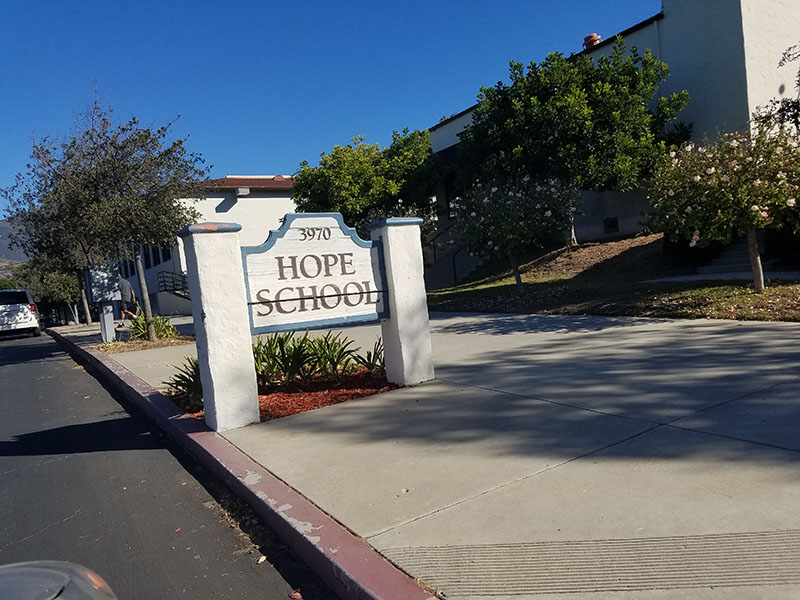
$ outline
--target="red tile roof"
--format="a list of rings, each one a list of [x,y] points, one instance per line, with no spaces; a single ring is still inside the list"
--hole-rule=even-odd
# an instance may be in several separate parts
[[[293,178],[290,176],[277,175],[273,176],[229,176],[222,178],[208,180],[203,183],[204,189],[227,190],[241,188],[249,188],[255,190],[291,190],[293,185]]]

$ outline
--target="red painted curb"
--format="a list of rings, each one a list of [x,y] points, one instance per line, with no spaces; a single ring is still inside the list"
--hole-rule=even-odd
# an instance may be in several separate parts
[[[374,549],[304,497],[200,421],[189,417],[170,400],[112,359],[101,353],[49,329],[49,334],[73,356],[93,366],[105,380],[146,413],[200,463],[224,480],[232,490],[249,503],[282,540],[343,600],[434,600],[434,596],[420,587],[413,579],[390,563]]]

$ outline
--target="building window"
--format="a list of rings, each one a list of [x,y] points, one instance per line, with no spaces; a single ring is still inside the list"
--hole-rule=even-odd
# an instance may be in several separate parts
[[[148,246],[143,246],[142,249],[142,253],[144,257],[145,269],[150,269],[152,265],[151,260],[151,256],[149,251]]]
[[[160,264],[161,262],[161,258],[159,248],[158,246],[151,246],[150,249],[152,256],[152,263],[154,266]]]
[[[616,217],[610,217],[603,220],[604,233],[614,233],[619,231],[618,218]]]
[[[165,262],[171,259],[171,249],[168,247],[162,247],[161,249],[163,261]]]

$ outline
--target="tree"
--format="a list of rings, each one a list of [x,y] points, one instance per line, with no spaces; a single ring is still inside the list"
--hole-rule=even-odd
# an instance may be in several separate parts
[[[85,123],[64,143],[55,147],[46,140],[35,146],[27,173],[18,176],[15,186],[3,192],[10,202],[9,216],[17,231],[13,240],[25,249],[29,255],[59,266],[62,271],[78,272],[95,264],[103,264],[114,258],[133,255],[140,285],[142,305],[148,325],[148,338],[155,340],[155,332],[141,257],[141,244],[172,244],[175,232],[196,220],[197,212],[180,200],[199,197],[199,181],[208,172],[201,168],[203,158],[186,150],[182,140],[168,141],[170,124],[155,129],[143,126],[134,118],[123,124],[113,124],[111,111],[103,109],[95,102],[85,118]],[[84,306],[88,317],[88,306],[84,300]]]
[[[629,54],[619,37],[610,57],[601,57],[595,62],[585,54],[567,58],[559,53],[551,53],[539,64],[532,62],[525,70],[519,62],[510,62],[510,86],[500,82],[494,87],[481,89],[472,122],[462,135],[460,158],[463,189],[468,190],[478,181],[514,181],[521,172],[557,191],[556,197],[565,204],[557,213],[572,216],[582,190],[602,191],[612,189],[623,191],[635,188],[652,168],[658,155],[664,152],[664,140],[688,135],[686,125],[667,131],[667,126],[689,100],[686,91],[659,98],[651,110],[659,85],[668,75],[667,65],[653,57],[649,50],[642,57],[634,47]],[[527,217],[522,205],[517,212],[499,211],[496,217],[510,222],[496,227],[503,228]],[[571,218],[567,225],[569,243],[576,244]],[[526,209],[531,212],[540,199],[534,196]]]
[[[716,142],[706,142],[700,146],[690,144],[664,158],[656,170],[652,179],[650,196],[655,212],[650,219],[649,226],[675,240],[687,240],[690,246],[702,246],[714,241],[725,243],[746,234],[756,292],[763,292],[764,283],[755,230],[765,227],[789,227],[800,232],[800,215],[797,204],[800,193],[800,141],[796,130],[787,126],[757,127],[750,133],[728,133]]]
[[[24,287],[15,276],[12,275],[11,277],[0,277],[0,289],[14,289]]]
[[[170,124],[154,129],[141,125],[133,118],[125,124],[117,127],[102,143],[106,160],[98,166],[98,173],[108,185],[106,195],[112,207],[111,213],[115,219],[108,238],[110,249],[120,256],[132,253],[141,294],[139,299],[145,315],[149,341],[155,341],[156,335],[142,259],[142,246],[172,245],[177,230],[198,220],[199,214],[186,202],[203,196],[199,183],[208,174],[208,169],[201,168],[204,159],[198,154],[188,152],[181,139],[168,142]]]
[[[80,293],[87,324],[91,324],[91,317],[83,283],[82,271],[93,264],[105,261],[108,255],[107,245],[110,211],[105,192],[105,186],[98,176],[97,167],[102,158],[97,147],[97,141],[109,135],[110,123],[108,116],[95,104],[85,116],[85,130],[75,132],[71,138],[58,145],[46,138],[33,146],[30,162],[25,173],[17,174],[14,186],[1,191],[10,204],[6,214],[15,230],[11,237],[12,244],[22,248],[32,258],[52,266],[55,270],[71,273],[80,287]]]
[[[474,252],[491,252],[499,256],[505,255],[509,260],[518,290],[523,291],[518,256],[528,248],[540,246],[544,240],[552,239],[554,233],[565,229],[572,220],[572,192],[556,181],[544,182],[537,180],[522,170],[510,177],[505,174],[501,177],[491,178],[492,169],[487,169],[487,179],[477,181],[457,201],[455,208],[460,230],[468,241],[469,249]]]
[[[351,144],[335,147],[329,154],[322,153],[319,166],[313,167],[303,160],[295,176],[292,195],[300,212],[340,212],[347,223],[361,230],[372,221],[389,216],[404,216],[415,215],[431,220],[435,177],[435,160],[431,153],[429,132],[405,130],[401,132],[393,132],[391,146],[383,148],[378,144],[365,144],[363,136],[354,137]]]
[[[55,306],[65,305],[70,312],[72,311],[72,304],[80,293],[78,282],[73,273],[63,271],[58,264],[47,261],[41,258],[36,258],[14,267],[14,276],[20,282],[20,286],[28,289],[39,304],[47,304]]]

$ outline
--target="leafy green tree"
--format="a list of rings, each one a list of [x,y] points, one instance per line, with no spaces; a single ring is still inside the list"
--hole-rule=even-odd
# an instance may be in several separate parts
[[[712,241],[727,243],[746,234],[756,292],[764,291],[764,281],[755,231],[765,227],[788,227],[800,232],[800,213],[796,203],[800,197],[800,140],[795,128],[779,127],[759,127],[750,133],[728,133],[715,142],[706,142],[700,146],[690,144],[664,158],[657,168],[652,179],[650,197],[655,211],[650,220],[649,226],[675,240],[687,240],[690,246],[707,244]]]
[[[29,255],[58,265],[61,271],[79,272],[92,265],[105,263],[114,258],[133,256],[140,286],[142,306],[147,320],[149,339],[155,340],[155,332],[141,257],[141,245],[170,243],[178,229],[197,220],[197,212],[181,200],[200,197],[199,181],[207,174],[201,156],[187,151],[182,140],[168,141],[170,124],[159,128],[143,127],[134,117],[124,124],[114,124],[111,113],[95,103],[89,112],[82,127],[58,148],[46,141],[35,146],[27,174],[17,176],[16,186],[4,191],[10,202],[9,218],[17,229],[14,239]],[[86,314],[89,310],[83,294]]]
[[[666,129],[689,100],[686,91],[655,99],[659,85],[668,75],[668,66],[647,51],[642,57],[634,47],[629,54],[619,37],[610,56],[593,60],[584,54],[567,58],[559,53],[551,53],[540,63],[531,62],[526,70],[519,62],[510,62],[510,85],[500,82],[494,87],[481,89],[472,122],[462,135],[460,158],[463,189],[467,190],[478,181],[514,181],[521,172],[557,191],[557,198],[566,204],[558,213],[572,216],[582,190],[629,190],[638,186],[664,149],[664,141],[688,135],[686,126]],[[499,211],[496,218],[508,220],[510,226],[529,217],[539,199],[533,196],[525,211],[521,205],[516,212]],[[568,243],[576,244],[571,219],[567,226]]]
[[[101,149],[106,151],[106,160],[97,167],[100,179],[108,185],[106,193],[114,220],[108,238],[108,248],[118,256],[125,256],[128,252],[132,254],[141,293],[139,299],[145,315],[149,341],[155,341],[156,334],[142,259],[143,246],[172,245],[177,230],[198,220],[199,214],[187,202],[202,196],[201,181],[208,173],[199,154],[188,152],[181,139],[168,141],[170,124],[154,129],[142,125],[133,118],[125,124],[117,127],[101,144]]]
[[[428,131],[394,132],[390,146],[383,148],[378,144],[365,144],[363,136],[353,138],[351,144],[334,147],[330,153],[321,155],[319,166],[313,167],[303,160],[295,176],[292,195],[298,209],[303,212],[340,212],[347,223],[362,230],[372,221],[390,216],[404,216],[415,215],[431,220],[433,205],[431,197],[435,188],[435,160],[432,156]]]
[[[73,273],[62,271],[58,263],[49,262],[41,258],[36,258],[14,267],[14,276],[20,282],[21,286],[29,290],[35,299],[41,304],[47,304],[55,306],[63,305],[70,311],[73,302],[79,297],[80,291],[77,279]]]
[[[109,223],[112,219],[103,184],[97,176],[97,166],[102,158],[96,151],[96,140],[109,136],[110,120],[95,104],[85,118],[85,131],[75,133],[65,142],[57,144],[46,138],[34,145],[26,173],[17,174],[14,186],[1,191],[10,204],[6,212],[15,231],[11,236],[12,244],[24,249],[27,255],[54,267],[58,271],[71,273],[78,283],[87,323],[91,325],[91,318],[83,282],[82,271],[91,265],[104,262],[108,254]]]
[[[0,277],[0,289],[14,289],[23,287],[15,276],[10,277]]]

